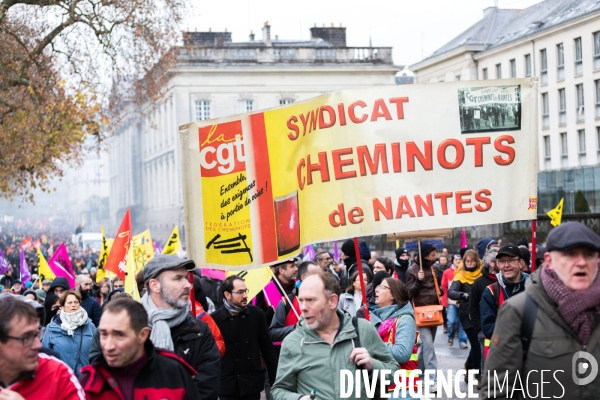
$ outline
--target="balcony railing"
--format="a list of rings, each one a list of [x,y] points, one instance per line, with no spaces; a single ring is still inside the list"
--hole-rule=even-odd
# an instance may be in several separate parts
[[[232,62],[255,63],[353,63],[392,64],[392,47],[386,47],[275,47],[241,48],[191,46],[178,48],[177,58],[179,62],[227,63]]]

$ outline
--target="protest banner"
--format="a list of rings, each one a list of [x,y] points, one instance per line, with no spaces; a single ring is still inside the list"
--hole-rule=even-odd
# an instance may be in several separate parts
[[[52,280],[56,277],[52,271],[48,263],[39,248],[37,248],[38,262],[38,268],[39,284],[41,288],[42,282],[47,279]]]
[[[302,247],[309,244],[360,236],[536,219],[537,208],[537,78],[380,87],[336,92],[275,109],[187,124],[180,127],[187,245],[189,256],[204,267],[232,270],[245,270],[273,263],[297,254]]]

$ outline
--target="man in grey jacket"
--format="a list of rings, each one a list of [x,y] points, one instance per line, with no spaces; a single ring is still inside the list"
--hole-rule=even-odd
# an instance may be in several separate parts
[[[544,264],[529,279],[524,293],[513,296],[501,306],[493,333],[480,395],[482,399],[517,399],[543,397],[578,399],[597,399],[600,391],[600,379],[596,379],[600,357],[600,279],[597,274],[600,248],[600,237],[585,225],[575,222],[567,222],[552,230],[547,239],[547,252],[544,257]],[[532,326],[526,321],[533,321],[531,335],[526,334],[526,328]]]

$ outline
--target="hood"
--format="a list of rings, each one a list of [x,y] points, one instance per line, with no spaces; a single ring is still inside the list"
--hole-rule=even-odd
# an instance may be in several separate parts
[[[62,277],[56,277],[52,282],[50,287],[48,291],[49,293],[53,292],[54,288],[58,287],[62,287],[66,290],[70,290],[70,287],[68,282],[66,278]]]
[[[390,318],[396,318],[402,315],[411,315],[414,319],[414,311],[411,303],[409,302],[402,307],[397,305],[393,305],[381,308],[376,309],[371,311],[371,320],[372,324],[376,324],[384,321]]]
[[[477,248],[478,255],[480,259],[484,259],[483,258],[487,249],[488,244],[494,240],[490,238],[485,237],[487,238],[484,238],[480,239],[476,246]]]
[[[512,294],[517,293],[523,290],[526,282],[529,277],[529,274],[520,271],[520,279],[518,283],[507,282],[503,276],[503,275],[500,271],[496,276],[498,280],[499,285],[503,287],[506,292],[510,297]]]

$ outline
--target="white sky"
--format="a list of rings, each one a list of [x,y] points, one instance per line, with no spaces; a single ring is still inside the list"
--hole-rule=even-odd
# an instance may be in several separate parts
[[[483,17],[483,9],[494,5],[494,0],[372,0],[368,1],[348,0],[310,0],[292,1],[270,0],[224,0],[218,1],[192,0],[194,12],[183,25],[190,30],[207,31],[209,27],[214,31],[222,31],[226,28],[232,35],[233,41],[246,41],[251,29],[256,35],[256,40],[261,38],[261,29],[265,21],[270,22],[272,39],[277,35],[282,39],[309,39],[310,35],[309,28],[316,24],[320,26],[342,25],[347,28],[347,46],[368,46],[370,36],[373,46],[392,46],[394,62],[398,65],[411,65],[426,57]],[[498,0],[498,7],[503,8],[525,8],[542,0]]]

